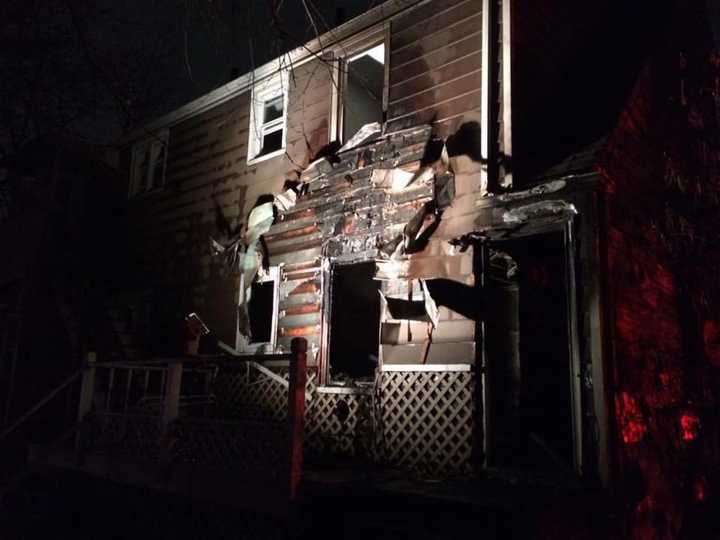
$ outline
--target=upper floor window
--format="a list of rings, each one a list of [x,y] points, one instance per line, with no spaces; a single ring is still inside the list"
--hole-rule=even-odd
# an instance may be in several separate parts
[[[348,55],[339,61],[340,75],[339,73],[340,89],[338,99],[338,134],[342,142],[346,142],[364,125],[375,122],[382,124],[384,119],[384,98],[386,74],[386,48],[384,42]]]
[[[251,98],[250,125],[248,147],[248,162],[252,163],[284,153],[286,138],[287,85],[288,79],[286,71],[282,71],[277,74],[256,84],[253,88]]]
[[[131,177],[129,195],[133,196],[138,195],[162,188],[164,184],[167,156],[168,132],[164,131],[159,134],[137,144],[133,147],[132,154]]]

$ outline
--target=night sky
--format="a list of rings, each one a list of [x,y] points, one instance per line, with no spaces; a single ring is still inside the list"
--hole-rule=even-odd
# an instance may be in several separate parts
[[[89,142],[110,144],[123,131],[148,121],[216,88],[287,51],[299,46],[321,33],[377,5],[380,0],[243,0],[99,0],[92,2],[77,0],[5,0],[0,5],[0,130],[0,147],[3,153],[11,152],[40,133],[55,132]]]
[[[0,154],[14,151],[37,135],[48,132],[58,133],[91,143],[110,144],[124,131],[158,117],[216,88],[287,51],[299,46],[321,33],[379,4],[381,0],[125,0],[4,0],[0,6]],[[720,1],[706,0],[710,20],[720,44]]]

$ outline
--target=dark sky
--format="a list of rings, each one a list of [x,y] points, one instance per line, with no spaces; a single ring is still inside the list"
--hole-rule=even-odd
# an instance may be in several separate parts
[[[379,4],[381,0],[0,0],[0,150],[9,151],[41,132],[53,131],[70,134],[90,142],[112,142],[121,132],[158,117],[228,82],[232,73],[240,75],[315,37],[311,18],[320,34],[337,24],[339,12],[346,21]],[[718,43],[720,28],[720,0],[705,0]]]
[[[261,65],[315,37],[315,32],[301,0],[284,0],[274,21],[270,6],[273,2],[269,0],[256,1],[215,3],[216,10],[208,10],[193,19],[189,28],[187,44],[187,61],[185,61],[185,35],[179,48],[183,52],[181,69],[189,84],[182,92],[185,102],[227,82],[234,68],[239,75],[250,71],[253,65]],[[347,20],[378,4],[381,0],[313,0],[307,4],[319,33],[323,33],[341,21],[343,16]]]
[[[1,0],[0,8],[0,150],[11,151],[42,132],[59,132],[91,142],[111,143],[121,132],[160,116],[228,82],[232,74],[241,75],[306,42],[316,36],[337,25],[338,17],[347,20],[378,4],[378,0]]]

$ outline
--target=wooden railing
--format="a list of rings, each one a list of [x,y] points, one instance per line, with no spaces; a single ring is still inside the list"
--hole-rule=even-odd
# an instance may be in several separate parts
[[[165,359],[141,362],[103,363],[89,361],[84,369],[78,412],[79,428],[75,443],[78,462],[82,464],[92,454],[110,454],[140,457],[164,463],[167,475],[172,467],[183,463],[204,464],[229,470],[252,470],[282,479],[289,501],[296,498],[302,470],[307,343],[303,338],[293,340],[291,353],[284,355],[192,357]],[[218,369],[251,363],[256,367],[268,360],[289,359],[289,380],[282,380],[288,391],[288,414],[285,422],[211,419],[206,413],[213,400],[211,389],[212,378]],[[204,392],[196,392],[198,384]]]
[[[141,363],[115,362],[95,364],[95,376],[93,394],[93,405],[96,411],[110,412],[160,414],[168,386],[169,375],[172,365],[145,365]],[[180,405],[209,405],[213,400],[211,386],[215,368],[202,366],[200,367],[182,367],[184,392],[181,392]]]

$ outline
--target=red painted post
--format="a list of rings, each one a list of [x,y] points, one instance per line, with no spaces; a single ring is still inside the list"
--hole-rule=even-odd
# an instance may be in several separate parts
[[[294,338],[291,343],[291,355],[289,367],[289,374],[288,417],[290,433],[289,444],[289,496],[291,502],[295,500],[302,473],[303,451],[303,439],[306,379],[307,354],[307,341],[303,338]]]

